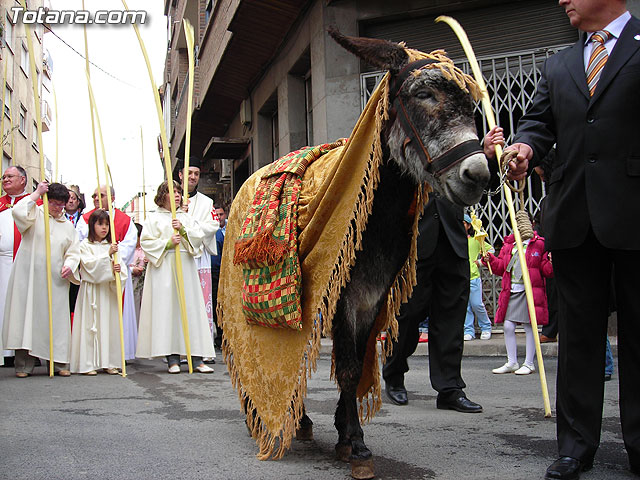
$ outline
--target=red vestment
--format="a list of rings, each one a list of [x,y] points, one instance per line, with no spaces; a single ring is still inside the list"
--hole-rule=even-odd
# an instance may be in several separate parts
[[[130,225],[131,219],[128,215],[118,209],[114,208],[114,223],[116,242],[121,242],[125,237]],[[89,218],[95,210],[95,208],[90,211],[84,214],[83,213],[83,218],[88,227],[89,223]]]
[[[12,204],[12,197],[8,194],[4,196],[0,197],[0,213],[11,208],[21,200],[25,198],[31,194],[25,192],[23,195],[17,196]],[[14,222],[14,231],[13,254],[14,260],[21,240],[21,235]],[[37,202],[38,205],[42,205],[42,201],[40,198]]]

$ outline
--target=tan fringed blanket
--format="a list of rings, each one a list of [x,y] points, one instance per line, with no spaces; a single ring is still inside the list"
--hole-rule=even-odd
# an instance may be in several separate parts
[[[234,387],[238,390],[242,408],[246,408],[248,425],[260,448],[259,459],[280,458],[290,446],[292,438],[302,416],[303,401],[307,390],[307,379],[315,369],[320,346],[321,329],[329,336],[341,288],[349,281],[349,271],[361,242],[379,178],[379,168],[382,157],[380,134],[383,123],[388,116],[388,76],[385,76],[367,104],[346,144],[334,149],[311,163],[304,174],[298,208],[298,251],[302,275],[302,330],[277,329],[248,324],[242,312],[241,297],[243,281],[242,266],[233,264],[234,248],[225,248],[222,260],[217,311],[224,330],[223,351]],[[375,335],[383,329],[397,335],[396,316],[402,302],[407,300],[415,283],[417,221],[427,197],[425,187],[416,192],[417,204],[410,255],[388,294],[386,305],[379,314],[369,340],[362,377],[358,389],[361,419],[369,420],[381,407],[379,363]],[[243,224],[250,211],[258,186],[268,166],[254,173],[242,186],[231,207],[226,233],[226,241],[231,247],[241,234]],[[424,58],[428,55],[407,49],[411,61]]]

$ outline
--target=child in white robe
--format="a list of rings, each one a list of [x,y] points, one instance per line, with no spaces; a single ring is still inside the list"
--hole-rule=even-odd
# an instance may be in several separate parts
[[[80,269],[81,283],[75,310],[74,326],[72,330],[70,369],[72,373],[81,373],[87,375],[96,375],[99,368],[110,374],[118,374],[122,363],[118,303],[118,296],[123,294],[117,291],[115,274],[120,274],[122,285],[126,279],[127,271],[121,257],[118,264],[114,264],[113,256],[118,250],[118,245],[112,242],[108,212],[102,209],[96,209],[90,216],[88,225],[89,231],[88,237],[80,243]]]
[[[203,363],[202,357],[214,357],[214,349],[196,264],[195,257],[201,250],[204,233],[195,221],[182,210],[178,210],[174,220],[171,215],[168,185],[165,181],[159,188],[154,200],[159,209],[155,212],[149,213],[144,223],[141,238],[141,246],[149,262],[147,266],[140,313],[138,341],[136,355],[143,358],[166,356],[170,373],[180,373],[180,355],[186,355],[185,337],[183,331],[180,304],[176,283],[175,245],[179,245],[185,294],[185,302],[187,313],[190,350],[194,371],[201,373],[212,373],[213,369]],[[173,182],[175,205],[181,205],[182,189],[178,183]]]

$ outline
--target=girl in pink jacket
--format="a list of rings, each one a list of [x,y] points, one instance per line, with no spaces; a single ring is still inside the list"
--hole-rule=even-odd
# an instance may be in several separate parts
[[[485,256],[484,263],[488,263],[495,275],[502,275],[502,289],[498,301],[498,308],[495,318],[496,323],[504,323],[504,335],[507,352],[507,362],[502,366],[491,371],[495,374],[514,373],[518,375],[527,375],[535,371],[534,361],[535,351],[535,346],[526,298],[520,263],[513,234],[504,238],[504,244],[497,258],[490,253]],[[537,324],[542,325],[548,324],[548,312],[545,288],[545,278],[553,277],[553,269],[548,253],[544,251],[544,239],[538,235],[530,226],[519,229],[525,249],[525,257],[532,286]],[[521,324],[525,330],[526,338],[526,358],[521,368],[517,360],[517,347],[515,329],[517,324]]]

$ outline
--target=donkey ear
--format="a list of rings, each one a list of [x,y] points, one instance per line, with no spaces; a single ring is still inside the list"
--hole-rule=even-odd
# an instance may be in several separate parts
[[[361,37],[356,37],[346,36],[342,34],[333,26],[328,26],[328,34],[339,44],[344,48],[370,64],[394,72],[399,71],[408,61],[408,56],[403,46],[399,44],[384,40]]]

